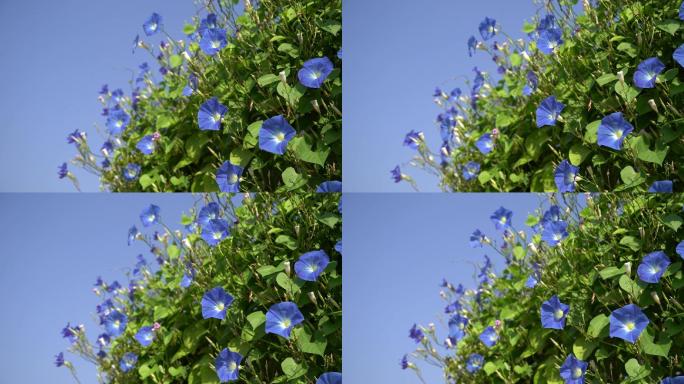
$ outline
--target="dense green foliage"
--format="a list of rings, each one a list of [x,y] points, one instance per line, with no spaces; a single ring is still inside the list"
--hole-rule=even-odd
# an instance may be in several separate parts
[[[146,242],[162,263],[158,270],[139,265],[129,276],[133,289],[117,289],[112,299],[116,308],[129,318],[124,333],[112,339],[105,349],[105,357],[94,354],[95,347],[86,342],[84,332],[77,332],[80,342],[72,344],[72,351],[97,364],[105,383],[219,383],[214,363],[217,353],[226,347],[244,357],[240,365],[238,383],[314,383],[321,374],[328,371],[341,372],[342,277],[341,256],[336,245],[341,239],[341,216],[338,206],[340,194],[295,194],[285,196],[263,193],[245,197],[238,208],[223,196],[204,196],[205,202],[216,201],[221,205],[222,216],[234,222],[227,237],[213,248],[202,239],[196,226],[196,208],[181,221],[193,231],[184,235],[179,231],[164,230],[157,236],[137,236],[138,240]],[[265,315],[271,305],[288,300],[297,304],[305,320],[294,328],[289,339],[270,333],[265,333]],[[330,255],[330,263],[317,281],[303,281],[294,274],[294,264],[302,253],[320,249]],[[203,317],[200,302],[206,292],[218,285],[234,297],[224,320]],[[134,337],[141,327],[151,325],[156,322],[160,325],[150,346],[144,348]],[[135,353],[139,359],[132,370],[124,373],[120,367],[121,356],[130,352]],[[181,283],[184,276],[194,276],[191,284],[184,289]],[[104,299],[108,297],[108,287],[100,289]]]
[[[509,260],[507,268],[489,283],[481,284],[478,290],[468,290],[460,300],[463,305],[460,313],[470,319],[463,337],[445,354],[442,341],[430,327],[423,328],[426,337],[412,357],[436,363],[444,370],[445,382],[472,383],[564,383],[559,374],[559,368],[570,353],[589,363],[584,381],[590,383],[658,383],[664,378],[682,374],[684,357],[684,275],[681,257],[674,250],[684,236],[682,205],[684,196],[605,194],[591,197],[581,204],[577,195],[565,195],[561,219],[567,222],[569,235],[556,248],[543,243],[539,232],[528,238],[523,233],[510,232],[500,239],[492,238],[490,243],[493,249]],[[637,304],[651,321],[635,344],[609,336],[609,317],[612,312],[630,303]],[[663,250],[672,262],[658,283],[645,283],[636,275],[637,267],[646,253]],[[540,319],[540,305],[554,295],[570,307],[564,329],[543,328]],[[488,348],[477,338],[487,326],[496,326],[499,339],[493,347]],[[484,355],[484,364],[474,373],[465,372],[466,360],[473,353]],[[526,225],[533,227],[540,223],[541,213],[528,216]],[[535,275],[533,265],[539,265],[538,284],[529,287],[528,277]],[[455,287],[448,286],[448,303],[457,296]],[[418,370],[412,362],[409,367]]]
[[[684,29],[679,14],[681,0],[583,0],[544,0],[544,11],[533,22],[525,24],[524,30],[531,38],[515,40],[497,35],[487,42],[478,41],[478,54],[490,54],[503,74],[496,82],[486,74],[483,88],[453,104],[445,92],[437,101],[446,109],[454,107],[459,115],[454,122],[452,136],[442,150],[448,152],[441,162],[423,143],[412,164],[438,173],[441,187],[448,191],[557,191],[553,172],[564,159],[579,167],[578,191],[646,190],[656,180],[672,180],[675,190],[682,190],[684,171],[679,165],[684,158],[683,133],[684,79],[681,66],[673,58],[673,53],[684,41]],[[597,145],[597,130],[604,116],[620,111],[635,130],[627,136],[621,151]],[[538,49],[537,42],[540,18],[546,15],[555,15],[557,27],[562,30],[564,42],[548,55]],[[632,80],[639,63],[656,56],[666,66],[653,89],[639,89]],[[552,95],[566,106],[556,126],[537,127],[535,113],[541,101]],[[483,155],[475,145],[476,140],[488,132],[494,139],[493,152]],[[463,168],[470,160],[481,165],[480,173],[470,180],[464,179]],[[538,88],[530,95],[523,95],[530,71],[538,77]]]
[[[244,11],[238,17],[233,9],[238,0],[207,1],[207,11],[217,15],[219,27],[228,29],[227,46],[211,57],[200,48],[198,30],[201,19],[199,15],[183,29],[188,39],[175,41],[169,37],[167,46],[158,50],[144,43],[139,44],[151,53],[165,73],[162,80],[155,83],[149,73],[144,75],[142,88],[139,82],[132,82],[136,95],[125,99],[123,107],[131,115],[130,123],[119,138],[113,139],[115,149],[107,154],[108,166],[104,167],[97,163],[99,153],[92,153],[84,139],[79,148],[80,155],[74,162],[100,176],[102,187],[114,191],[218,191],[215,172],[226,160],[245,169],[239,186],[242,191],[263,191],[312,190],[324,180],[341,180],[341,117],[342,68],[338,53],[341,49],[341,0],[325,1],[264,0],[245,4]],[[262,121],[281,114],[297,132],[297,136],[291,140],[284,155],[276,155],[259,149],[258,134]],[[305,61],[319,57],[326,57],[333,61],[334,69],[320,89],[306,88],[298,81],[297,74]],[[198,111],[200,105],[212,97],[228,108],[219,131],[201,130],[198,126]],[[145,155],[135,147],[142,137],[155,133],[160,135],[153,154]],[[122,177],[129,163],[142,166],[139,177],[130,181]],[[197,76],[197,89],[189,96],[182,95],[191,74]]]

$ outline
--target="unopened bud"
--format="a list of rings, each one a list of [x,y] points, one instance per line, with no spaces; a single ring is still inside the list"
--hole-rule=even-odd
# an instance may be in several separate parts
[[[533,253],[538,254],[538,250],[535,244],[531,242],[531,243],[528,244],[528,247]]]
[[[281,71],[279,74],[280,81],[284,83],[287,83],[287,79],[286,76],[285,71]]]
[[[627,262],[624,264],[624,268],[627,275],[630,276],[631,274],[632,263],[631,262]]]
[[[314,302],[312,303],[317,304],[317,299],[314,292],[310,292],[309,291],[308,296],[311,302]]]
[[[189,249],[192,249],[192,245],[188,238],[184,238],[183,240],[182,238],[182,242],[185,247]]]
[[[286,261],[282,264],[284,264],[284,268],[285,272],[288,276],[291,274],[291,266],[289,261]]]
[[[295,233],[298,237],[299,235],[300,230],[300,226],[299,224],[295,224],[294,227]]]
[[[449,348],[453,348],[453,345],[451,341],[451,337],[450,339],[449,337],[445,339],[445,343],[448,349]]]
[[[526,234],[525,232],[521,230],[522,231],[518,231],[518,236],[523,240],[527,239],[526,238]]]
[[[445,147],[441,147],[441,153],[446,157],[448,157],[449,156],[448,149]]]
[[[155,331],[159,330],[161,327],[161,325],[157,322],[156,321],[153,325],[152,330]]]
[[[446,299],[447,297],[446,293],[444,291],[440,291],[439,294],[442,299]]]
[[[659,305],[661,304],[659,297],[656,291],[651,291],[651,296],[655,303]]]
[[[589,0],[583,0],[583,6],[585,14],[588,13],[591,8],[591,5]]]
[[[315,111],[316,110],[319,114],[321,113],[319,104],[317,100],[315,99],[311,101],[311,103]]]
[[[655,99],[650,99],[649,98],[648,103],[652,110],[656,112],[657,113],[659,113],[658,108],[654,100]]]
[[[193,61],[192,60],[191,57],[187,51],[183,51],[181,54],[184,59],[189,62]]]
[[[623,71],[619,71],[617,74],[618,79],[623,85],[625,82],[624,73]]]
[[[434,323],[429,323],[428,326],[428,330],[429,328],[430,332],[433,332],[434,333],[436,328]]]
[[[526,51],[522,51],[521,56],[522,54],[523,59],[529,62],[531,61],[531,57],[530,59],[529,55]]]

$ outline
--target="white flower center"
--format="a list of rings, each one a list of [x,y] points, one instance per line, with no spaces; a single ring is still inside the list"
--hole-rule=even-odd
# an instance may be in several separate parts
[[[222,237],[223,236],[222,232],[214,232],[213,234],[213,238],[216,240],[220,240]]]
[[[231,361],[228,365],[227,367],[230,372],[232,372],[236,370],[237,369],[237,365],[235,361]]]
[[[286,329],[290,327],[291,325],[291,320],[289,319],[283,319],[280,323],[280,325],[282,329]]]
[[[220,41],[216,40],[212,40],[210,46],[211,44],[211,48],[216,49],[218,49],[220,46]]]
[[[229,183],[232,184],[234,184],[238,182],[239,180],[238,175],[236,174],[231,174],[229,179]]]
[[[564,314],[563,311],[561,309],[557,309],[554,313],[554,318],[557,320],[563,319],[562,318]],[[558,240],[560,239],[556,239],[554,236],[554,239]]]
[[[274,140],[278,143],[280,143],[284,141],[285,139],[285,134],[283,132],[279,132],[274,136]]]
[[[613,135],[615,139],[615,140],[619,140],[623,135],[623,133],[624,133],[622,129],[618,129],[614,131]]]
[[[578,367],[576,367],[575,369],[574,367],[573,373],[572,375],[574,379],[577,379],[581,377],[582,375],[582,369]]]
[[[629,332],[630,332],[635,329],[635,323],[631,321],[629,321],[624,324],[624,328]]]
[[[220,302],[215,305],[215,310],[219,312],[224,310],[225,307],[224,303]]]

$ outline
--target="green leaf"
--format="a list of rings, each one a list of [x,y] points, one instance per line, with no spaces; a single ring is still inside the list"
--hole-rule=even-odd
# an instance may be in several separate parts
[[[618,81],[615,85],[614,89],[615,89],[616,93],[622,97],[627,103],[634,101],[641,91],[631,86],[626,83],[620,82]]]
[[[317,355],[324,357],[326,346],[327,348],[327,340],[326,338],[316,334],[312,335],[309,332],[305,327],[296,327],[292,332],[299,350],[302,352],[310,354]]]
[[[651,355],[660,356],[667,358],[669,354],[669,351],[672,345],[672,341],[667,341],[655,342],[654,337],[648,327],[647,327],[639,337],[639,342],[644,352]]]
[[[525,222],[525,225],[529,227],[533,227],[539,223],[541,217],[534,215],[529,214]]]
[[[247,148],[251,148],[255,147],[258,143],[258,137],[260,129],[264,121],[260,120],[252,123],[247,127],[247,133],[243,141],[243,147]]]
[[[597,134],[598,128],[601,124],[601,120],[597,120],[592,122],[585,127],[586,131],[584,135],[584,139],[586,142],[596,144],[597,142]]]
[[[267,74],[258,78],[257,81],[258,84],[263,87],[270,84],[274,83],[280,80],[279,76],[272,74]]]
[[[281,363],[281,367],[285,375],[291,380],[303,376],[307,372],[307,368],[295,362],[294,358],[288,357]]]
[[[591,152],[591,150],[578,143],[574,145],[570,148],[569,155],[569,160],[572,165],[579,166],[586,158]]]
[[[589,341],[581,337],[574,342],[573,347],[573,352],[578,359],[583,360],[588,360],[594,350],[598,346],[598,342],[593,341]]]
[[[525,257],[526,253],[525,249],[521,246],[520,245],[516,245],[513,250],[513,254],[516,260],[523,260]]]
[[[277,244],[281,244],[292,250],[298,249],[297,248],[297,242],[295,239],[288,235],[280,235],[276,237],[275,241]]]
[[[151,369],[147,364],[143,364],[138,368],[138,372],[139,374],[141,379],[144,379],[151,375],[153,373],[153,369]]]
[[[621,180],[628,186],[633,187],[642,183],[645,182],[645,178],[644,178],[638,173],[634,170],[632,166],[627,166],[620,171]]]
[[[298,49],[291,44],[289,43],[281,43],[277,50],[280,52],[286,53],[287,54],[294,58],[296,58],[300,55]]]
[[[295,137],[289,142],[288,148],[291,148],[297,158],[303,161],[319,165],[323,167],[331,149],[329,148],[325,148],[317,151],[313,151],[310,144],[307,141],[307,137]]]
[[[639,240],[632,236],[625,236],[620,240],[620,244],[626,246],[635,252],[641,249],[641,244]]]
[[[635,58],[637,57],[637,53],[638,49],[635,45],[628,42],[622,42],[617,46],[617,50],[624,52],[630,56],[630,57]]]
[[[143,189],[145,189],[153,184],[153,180],[150,176],[149,174],[144,174],[139,178],[139,182]]]
[[[615,266],[611,266],[603,269],[599,272],[600,277],[605,280],[614,277],[624,274],[626,272],[624,268],[624,266],[620,268],[614,267]]]
[[[670,19],[666,20],[662,20],[655,25],[660,29],[668,33],[673,36],[674,36],[679,29],[680,26],[679,21]]]
[[[250,314],[246,317],[246,319],[253,329],[256,329],[265,322],[265,315],[262,311],[258,311]]]
[[[306,178],[296,172],[292,167],[288,167],[282,174],[282,179],[285,186],[288,190],[293,190],[304,186],[307,182]]]
[[[249,162],[254,156],[252,152],[246,149],[239,147],[234,147],[230,154],[229,158],[230,164],[238,165],[245,169]]]
[[[166,250],[169,258],[171,260],[178,258],[180,254],[180,250],[177,246],[173,245],[169,245]]]
[[[589,336],[594,338],[598,338],[604,330],[609,324],[609,317],[603,314],[599,314],[593,318],[590,322],[587,332]]]
[[[176,122],[176,117],[170,114],[161,114],[157,116],[156,124],[156,128],[159,129],[164,129],[169,127],[175,124]]]
[[[496,115],[496,126],[501,128],[509,126],[514,122],[515,122],[516,118],[515,117],[508,114],[502,113],[500,113]]]
[[[169,60],[170,60],[170,64],[171,68],[176,68],[182,65],[183,61],[182,57],[179,55],[172,55]]]
[[[617,80],[618,78],[616,75],[612,74],[605,74],[596,79],[597,83],[601,86],[603,86]]]
[[[650,150],[650,145],[647,139],[643,136],[636,136],[631,139],[629,143],[631,148],[633,148],[636,153],[638,158],[644,161],[661,165],[667,155],[669,148],[659,143],[657,143],[655,150]]]
[[[185,35],[189,35],[193,34],[196,30],[197,27],[193,24],[191,24],[185,23],[184,27],[183,28],[183,32]]]
[[[281,287],[287,291],[288,293],[293,294],[297,293],[300,289],[300,285],[296,282],[289,278],[284,272],[280,272],[276,277],[276,283]]]
[[[634,299],[638,299],[642,291],[641,287],[633,280],[628,276],[623,274],[619,280],[619,284],[622,289],[626,292],[630,294]]]
[[[335,20],[324,20],[324,21],[319,24],[319,25],[323,30],[328,32],[335,36],[339,33],[342,28],[342,26],[340,22]]]
[[[662,219],[664,224],[669,227],[675,231],[677,231],[681,226],[683,222],[681,217],[679,215],[672,213],[665,215]]]
[[[519,54],[515,53],[512,53],[509,58],[512,66],[514,67],[518,67],[521,66],[522,62],[522,58]]]
[[[284,269],[281,267],[277,267],[270,265],[266,265],[258,268],[257,271],[262,277],[265,277],[274,274],[274,273],[282,271]]]
[[[625,365],[625,369],[628,375],[633,379],[641,379],[646,377],[650,374],[650,370],[645,367],[640,365],[636,359],[632,358],[632,359],[628,360]]]
[[[340,217],[333,213],[331,213],[327,212],[329,213],[324,213],[320,214],[317,218],[320,222],[326,225],[331,228],[334,228],[336,224],[340,223]]]

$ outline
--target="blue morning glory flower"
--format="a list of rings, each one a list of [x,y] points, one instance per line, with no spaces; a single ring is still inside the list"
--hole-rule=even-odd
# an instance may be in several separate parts
[[[467,44],[468,46],[468,53],[471,58],[476,51],[477,47],[477,41],[475,37],[473,36],[471,36],[468,40]]]
[[[198,79],[196,75],[191,73],[188,77],[188,82],[186,86],[184,88],[182,92],[183,96],[190,96],[197,90],[198,86]]]
[[[65,161],[63,164],[58,167],[58,173],[59,179],[62,179],[68,175],[68,171],[67,164]]]
[[[204,53],[210,56],[214,55],[226,46],[227,42],[226,34],[226,30],[217,28],[215,29],[210,29],[205,31],[202,35],[199,43],[200,47]]]
[[[220,243],[224,239],[229,236],[229,225],[227,221],[223,219],[214,219],[209,221],[207,225],[202,226],[202,231],[201,235],[203,239],[207,242],[207,244],[213,247]]]
[[[128,245],[130,246],[131,244],[135,239],[138,236],[139,232],[136,226],[135,225],[131,227],[130,228],[128,232]]]
[[[468,181],[474,178],[479,174],[480,170],[480,164],[476,162],[472,161],[469,161],[469,162],[462,166],[462,174],[465,180]]]
[[[492,326],[488,326],[480,335],[479,338],[482,342],[484,344],[488,347],[490,348],[494,346],[497,342],[499,338],[498,334]]]
[[[120,133],[127,127],[130,122],[130,117],[124,110],[117,108],[110,111],[106,123],[107,127],[110,134],[115,135]]]
[[[298,78],[301,84],[308,88],[320,88],[333,69],[333,63],[326,57],[322,57],[320,58],[314,58],[306,61],[298,72]]]
[[[143,25],[143,30],[147,36],[151,36],[155,34],[160,28],[162,23],[162,18],[158,13],[153,13],[149,18]]]
[[[221,126],[221,122],[224,115],[228,112],[228,108],[221,104],[216,97],[212,97],[201,105],[198,114],[198,125],[201,130],[219,130]]]
[[[543,100],[539,106],[536,111],[536,122],[538,128],[545,126],[555,126],[562,112],[565,107],[565,105],[557,100],[555,96],[550,96]]]
[[[145,326],[140,328],[138,332],[136,333],[135,338],[144,348],[148,346],[154,341],[155,335],[152,326]]]
[[[634,127],[624,119],[621,112],[615,112],[603,118],[597,132],[597,141],[598,145],[608,147],[617,150],[621,149],[625,137],[633,131]]]
[[[634,84],[638,87],[643,89],[646,88],[654,88],[656,83],[657,75],[661,73],[665,69],[665,65],[656,56],[645,60],[639,64],[633,76]]]
[[[556,19],[554,15],[552,14],[547,14],[546,16],[539,21],[537,28],[537,32],[541,32],[545,30],[556,28],[556,22],[555,24]]]
[[[318,250],[305,253],[301,255],[297,262],[295,262],[294,267],[296,273],[299,278],[306,281],[316,281],[320,275],[329,263],[329,256],[322,250]]]
[[[65,362],[63,353],[61,351],[59,354],[55,356],[55,363],[56,367],[60,367],[64,365]]]
[[[139,175],[141,170],[141,166],[137,164],[131,163],[130,163],[124,168],[123,173],[124,180],[131,181],[136,180]]]
[[[488,17],[484,17],[486,18],[480,23],[479,28],[480,35],[481,35],[483,40],[486,41],[490,39],[495,36],[497,31],[496,26],[496,20],[492,19]]]
[[[465,328],[468,324],[468,319],[460,314],[456,314],[450,319],[448,323],[449,331],[449,336],[453,341],[457,342],[462,339],[465,335]]]
[[[202,35],[209,30],[218,28],[217,18],[215,14],[211,13],[209,14],[208,14],[206,18],[202,19],[198,28],[197,31],[200,35]]]
[[[569,305],[563,304],[555,294],[548,300],[541,304],[541,323],[543,328],[556,329],[564,329],[566,318],[569,311]]]
[[[420,328],[419,328],[415,323],[409,331],[409,337],[415,341],[416,343],[420,343],[424,338],[424,334]]]
[[[663,274],[671,263],[669,258],[663,251],[658,251],[647,254],[637,268],[637,273],[640,279],[641,280],[648,283],[658,283]]]
[[[470,373],[474,373],[478,371],[483,367],[484,363],[484,358],[482,355],[478,354],[471,354],[467,360],[466,366],[466,370]]]
[[[79,332],[83,330],[81,326],[74,327],[72,328],[68,322],[67,325],[62,329],[61,333],[63,338],[66,338],[72,344],[76,343],[78,340],[78,332]]]
[[[560,368],[560,376],[565,380],[565,384],[584,384],[584,375],[585,375],[588,363],[584,361],[578,359],[571,353],[566,359],[564,363]]]
[[[684,2],[682,2],[681,6],[680,4],[679,16],[680,20],[684,20]]]
[[[179,285],[180,285],[181,288],[185,288],[189,287],[192,283],[193,279],[193,274],[191,273],[185,273],[182,278]]]
[[[235,165],[226,160],[216,172],[216,181],[218,185],[221,192],[239,192],[239,186],[240,178],[243,172],[243,168],[238,165]]]
[[[554,179],[559,192],[563,193],[566,192],[574,192],[576,185],[576,180],[579,169],[578,167],[574,166],[567,160],[563,160],[558,166],[555,171],[554,175]]]
[[[220,207],[218,203],[214,202],[210,202],[205,206],[201,208],[198,214],[197,221],[202,226],[206,225],[212,220],[220,218]]]
[[[141,212],[140,217],[142,223],[144,227],[148,227],[154,224],[159,222],[160,216],[160,208],[152,203],[151,205]]]
[[[541,32],[538,40],[537,41],[537,46],[540,51],[545,54],[548,55],[552,54],[559,46],[563,44],[562,33],[561,29],[555,28],[551,28],[545,30]]]
[[[486,134],[481,135],[479,139],[477,140],[475,144],[481,153],[485,155],[491,152],[493,148],[494,144],[490,133],[486,133]]]
[[[334,247],[335,251],[336,251],[341,254],[342,254],[342,240],[341,240],[337,242]]]
[[[502,207],[501,207],[495,211],[490,218],[494,225],[497,230],[502,230],[508,228],[510,225],[513,212]]]
[[[416,132],[412,129],[410,132],[406,134],[403,144],[403,145],[408,147],[412,149],[418,149],[420,144],[422,140],[421,135],[422,137],[422,132]]]
[[[673,191],[673,182],[669,180],[663,180],[661,181],[656,181],[649,187],[648,192],[653,193],[672,193]]]
[[[639,307],[634,304],[629,304],[612,312],[609,317],[610,325],[610,336],[623,339],[634,344],[642,332],[650,322],[650,321]]]
[[[538,278],[536,275],[532,274],[533,275],[529,275],[525,283],[525,287],[530,289],[535,287],[538,283]]]
[[[316,384],[342,384],[342,374],[338,372],[327,372],[325,373],[324,373],[317,379]]]
[[[684,258],[684,241],[681,241],[676,247],[676,252],[683,260]]]
[[[394,169],[389,172],[391,172],[391,176],[395,183],[398,183],[403,180],[403,175],[402,175],[400,167],[397,165]]]
[[[674,52],[673,54],[673,58],[679,65],[684,67],[684,44],[683,44],[677,48]]]
[[[343,182],[334,180],[332,181],[328,181],[324,182],[319,185],[318,186],[316,190],[317,193],[341,193],[342,191],[342,183]]]
[[[135,353],[129,352],[122,356],[122,358],[119,363],[119,366],[122,372],[126,373],[127,372],[134,368],[137,362],[138,358],[138,357]]]
[[[259,147],[260,149],[274,154],[283,155],[286,151],[289,142],[296,135],[296,131],[294,129],[282,115],[277,115],[264,121],[258,133]]]
[[[295,303],[289,302],[281,302],[270,307],[266,315],[265,329],[266,333],[273,333],[289,339],[292,328],[305,320],[302,314]]]
[[[675,377],[668,377],[663,379],[660,383],[661,384],[684,384],[684,376],[677,376]],[[684,8],[684,4],[683,2],[683,6]],[[682,18],[683,19],[684,21],[684,18]]]
[[[553,246],[557,245],[564,239],[568,236],[567,227],[567,223],[563,221],[554,222],[546,223],[543,230],[542,234],[542,238],[548,245]]]
[[[469,243],[472,248],[481,248],[486,238],[485,234],[478,229],[476,229],[470,236]]]
[[[104,319],[104,327],[107,333],[112,337],[116,337],[120,335],[125,331],[127,323],[127,316],[122,313],[118,311],[111,311]]]
[[[240,353],[230,351],[227,347],[220,352],[215,361],[216,372],[220,382],[222,383],[237,380],[239,375],[239,366],[243,357]]]
[[[148,155],[154,152],[155,148],[154,137],[153,135],[146,135],[136,144],[136,148],[141,152],[146,155]]]
[[[226,310],[232,303],[234,299],[233,296],[228,293],[227,294],[222,287],[218,286],[205,293],[201,301],[202,315],[204,319],[213,318],[223,320],[226,315]]]

